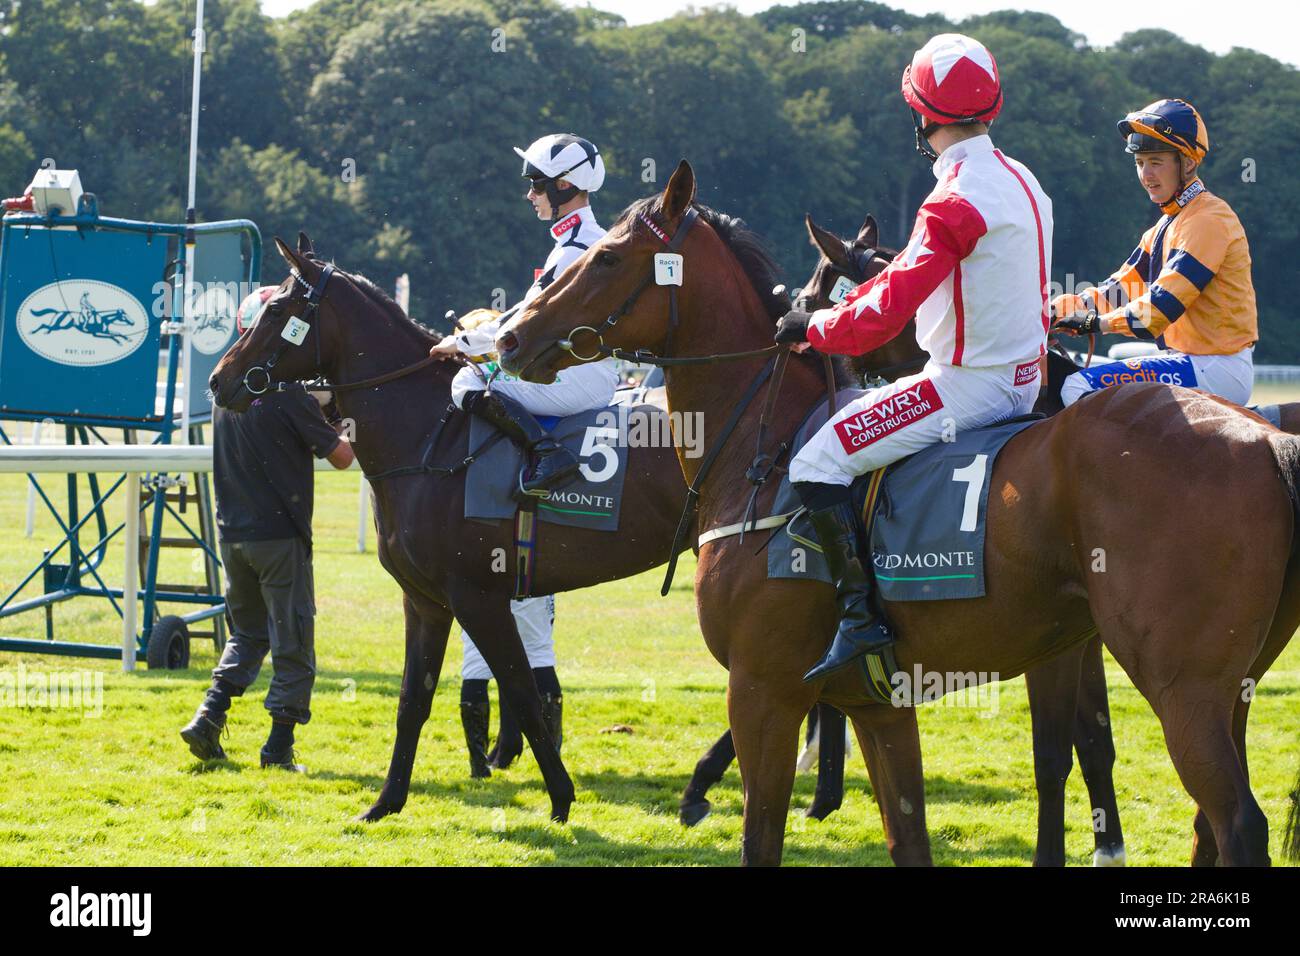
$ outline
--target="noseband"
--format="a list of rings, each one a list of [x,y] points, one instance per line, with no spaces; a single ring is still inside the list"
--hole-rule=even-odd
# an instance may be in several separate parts
[[[317,316],[319,305],[330,279],[335,271],[335,265],[325,264],[319,277],[314,285],[307,282],[295,267],[289,271],[296,283],[308,291],[305,310],[302,316],[291,317],[290,322],[298,322],[306,327],[297,343],[287,337],[288,325],[281,337],[281,342],[264,364],[251,367],[246,371],[243,380],[244,387],[251,395],[261,395],[269,391],[284,391],[290,383],[276,383],[271,381],[271,372],[282,357],[290,344],[300,344],[302,338],[312,331],[312,320]],[[321,369],[320,331],[316,327],[315,345],[316,369]]]

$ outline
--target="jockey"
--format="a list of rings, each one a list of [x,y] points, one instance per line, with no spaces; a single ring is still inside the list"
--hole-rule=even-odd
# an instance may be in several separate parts
[[[1209,391],[1242,405],[1248,403],[1253,386],[1253,347],[1258,338],[1255,296],[1250,272],[1251,260],[1246,235],[1235,213],[1224,200],[1207,191],[1195,171],[1208,152],[1208,135],[1201,116],[1188,102],[1166,98],[1128,116],[1117,125],[1134,157],[1138,178],[1163,215],[1145,234],[1126,262],[1101,286],[1057,297],[1052,303],[1057,329],[1074,334],[1118,333],[1157,343],[1161,350],[1156,354],[1092,367],[1068,376],[1062,386],[1061,400],[1067,406],[1090,391],[1129,381],[1161,381]]]
[[[589,195],[601,188],[605,175],[603,160],[592,143],[573,134],[552,134],[538,139],[525,150],[514,149],[523,160],[523,174],[531,183],[525,195],[539,219],[551,222],[550,232],[554,245],[521,301],[494,321],[470,331],[447,336],[431,349],[431,354],[442,357],[454,354],[476,355],[492,351],[500,327],[550,285],[558,275],[605,234],[589,205]],[[535,470],[520,484],[522,492],[542,497],[577,474],[580,462],[539,424],[534,415],[567,416],[610,404],[619,376],[612,358],[563,370],[553,384],[526,383],[498,370],[488,391],[486,373],[475,364],[466,365],[452,380],[452,400],[457,406],[492,423],[536,458]]]
[[[913,113],[918,151],[932,162],[937,185],[922,203],[907,248],[887,268],[852,292],[842,304],[812,313],[790,312],[779,321],[776,340],[827,353],[864,354],[892,340],[915,314],[918,343],[932,356],[921,373],[869,391],[839,411],[791,461],[790,478],[815,527],[836,587],[841,622],[832,646],[804,680],[822,678],[892,644],[894,638],[874,607],[870,562],[864,567],[857,548],[865,534],[849,490],[855,477],[886,466],[952,434],[1029,413],[1038,395],[1047,328],[1047,291],[1052,235],[1052,205],[1030,170],[995,149],[987,129],[1004,104],[997,66],[990,52],[976,40],[960,34],[942,34],[926,43],[903,73],[902,92]]]
[[[488,751],[491,709],[488,687],[493,675],[471,635],[462,628],[463,645],[461,699],[461,717],[470,763],[471,778],[489,777],[493,768],[504,769],[522,752],[523,738],[517,718],[507,705],[504,696],[500,701],[500,723],[496,747]],[[553,634],[555,614],[555,596],[548,595],[512,600],[509,605],[541,698],[543,719],[558,750],[562,743],[563,696],[557,673]],[[485,309],[476,309],[461,317],[460,326],[472,338],[476,330],[499,319],[498,313]],[[476,364],[495,368],[496,354],[491,352],[481,355],[469,355],[470,360]]]

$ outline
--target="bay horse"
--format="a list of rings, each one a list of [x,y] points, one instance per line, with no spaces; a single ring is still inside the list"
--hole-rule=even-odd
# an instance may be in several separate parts
[[[1213,853],[1225,865],[1268,864],[1268,822],[1251,792],[1246,769],[1247,683],[1259,680],[1300,624],[1300,561],[1295,560],[1300,441],[1216,396],[1161,384],[1137,383],[1099,391],[1015,435],[996,457],[986,517],[986,596],[962,601],[885,603],[898,635],[897,660],[902,671],[1006,679],[1089,639],[1095,630],[1158,716],[1174,767],[1199,809],[1192,859]],[[530,381],[550,382],[561,368],[614,349],[655,349],[699,361],[667,369],[669,408],[702,414],[711,470],[701,478],[700,461],[678,456],[688,483],[698,482],[698,528],[714,529],[741,521],[760,413],[737,399],[737,383],[749,379],[748,397],[775,355],[773,318],[764,302],[773,276],[738,256],[718,214],[696,203],[695,172],[682,160],[662,193],[634,203],[607,235],[500,331],[496,344],[504,368]],[[895,863],[930,863],[915,708],[872,705],[853,670],[807,684],[800,677],[823,653],[837,625],[833,588],[820,582],[767,579],[766,561],[731,536],[712,539],[699,548],[696,581],[698,619],[708,648],[729,671],[728,707],[744,788],[742,863],[780,864],[800,724],[811,703],[823,698],[850,715],[875,785],[889,848]],[[789,437],[823,388],[819,360],[793,355],[769,424],[771,435]],[[654,256],[667,248],[683,257],[681,287],[655,284]],[[1183,560],[1171,571],[1170,545]],[[733,364],[718,375],[720,355]],[[772,493],[758,496],[770,511]]]
[[[1112,772],[1115,759],[1101,641],[1097,635],[1026,671],[1038,808],[1034,866],[1065,866],[1065,789],[1075,749],[1089,795],[1094,843],[1094,866],[1123,865],[1126,856]],[[853,240],[844,239],[804,217],[809,240],[820,256],[809,281],[794,293],[806,312],[832,305],[831,292],[842,277],[855,287],[880,272],[898,251],[881,247],[876,219],[869,214]],[[842,785],[836,789],[830,778],[838,773],[842,782],[844,714],[827,704],[818,704],[821,747],[829,749],[819,754],[817,795],[806,815],[819,820],[841,804]],[[893,380],[919,370],[930,356],[916,342],[915,323],[912,319],[898,336],[877,349],[849,361],[856,378]],[[706,794],[736,756],[730,730],[699,761],[682,800],[683,823],[688,812],[707,812]],[[1079,367],[1064,353],[1051,351],[1048,356],[1045,384],[1033,410],[1047,416],[1063,410],[1059,390],[1065,378]]]
[[[481,522],[463,518],[470,417],[451,407],[450,382],[461,366],[457,360],[434,361],[428,351],[438,338],[409,318],[395,302],[367,280],[315,259],[309,238],[300,233],[298,252],[275,240],[291,272],[269,300],[257,325],[238,339],[214,369],[209,385],[218,406],[244,411],[267,386],[324,375],[332,385],[341,415],[355,422],[353,449],[373,488],[378,560],[402,588],[406,643],[393,753],[381,793],[360,819],[370,821],[401,811],[407,799],[420,731],[427,721],[453,618],[472,634],[534,753],[550,798],[552,820],[566,821],[574,798],[573,783],[542,721],[540,697],[510,609],[514,588],[514,522]],[[684,490],[674,448],[653,445],[630,448],[624,492],[637,506],[621,509],[618,533],[547,524],[538,530],[532,593],[550,594],[620,579],[664,564],[669,558]],[[310,325],[298,345],[286,345],[280,336],[295,318]]]

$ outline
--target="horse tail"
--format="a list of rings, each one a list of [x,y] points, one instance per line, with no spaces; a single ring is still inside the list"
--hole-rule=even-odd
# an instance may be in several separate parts
[[[1291,548],[1291,563],[1294,568],[1300,550],[1300,436],[1283,433],[1274,433],[1268,437],[1281,475],[1293,508],[1293,530]],[[1300,860],[1300,770],[1298,768],[1296,778],[1289,792],[1289,808],[1282,843],[1282,850],[1285,857],[1292,861]]]

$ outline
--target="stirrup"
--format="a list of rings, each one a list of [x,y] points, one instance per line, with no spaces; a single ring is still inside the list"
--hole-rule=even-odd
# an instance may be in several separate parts
[[[550,498],[552,490],[547,488],[541,487],[533,489],[526,489],[524,485],[524,475],[528,468],[526,463],[520,470],[517,477],[517,486],[519,495],[525,497],[536,497],[544,500]]]

